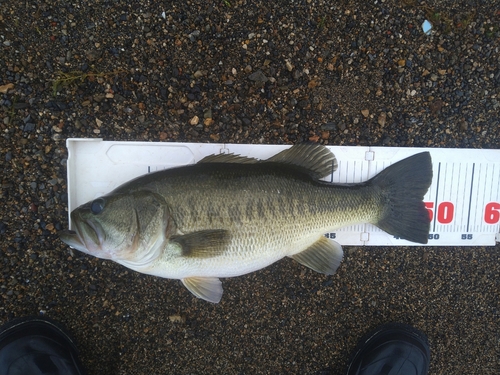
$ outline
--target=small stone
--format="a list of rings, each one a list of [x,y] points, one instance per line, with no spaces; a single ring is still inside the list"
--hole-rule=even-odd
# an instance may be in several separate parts
[[[204,72],[200,70],[198,70],[192,75],[196,78],[199,78],[203,76],[204,76]]]
[[[203,122],[205,126],[209,126],[213,123],[213,119],[211,118],[205,118]]]
[[[311,79],[313,80],[310,80],[308,84],[308,88],[314,88],[320,85],[320,84],[319,80],[315,79]]]
[[[218,142],[220,138],[220,135],[216,134],[210,134],[210,138],[216,142]]]
[[[268,79],[265,75],[261,70],[259,70],[253,73],[248,76],[249,79],[255,82],[259,82],[264,83],[268,81]]]
[[[0,93],[7,93],[10,89],[14,88],[14,84],[12,83],[7,83],[9,84],[1,85],[0,88]]]
[[[319,136],[318,135],[314,135],[314,136],[309,137],[309,141],[313,142],[317,142],[319,140]]]
[[[377,122],[378,120],[378,124],[382,127],[385,126],[386,122],[386,120],[387,116],[385,112],[381,112],[379,116]]]
[[[102,121],[97,118],[95,119],[96,121],[96,123],[98,127],[101,127],[103,122],[104,121]]]
[[[204,118],[212,118],[212,111],[209,107],[209,109],[206,109],[204,112]]]
[[[337,129],[336,124],[332,122],[330,122],[323,124],[321,127],[322,130],[333,131]]]
[[[285,64],[286,67],[289,72],[291,72],[294,68],[294,67],[291,63],[291,62],[287,60]]]
[[[403,67],[406,65],[406,60],[402,59],[401,59],[397,61],[398,65],[398,66]]]
[[[170,322],[175,323],[185,323],[186,321],[186,320],[185,316],[180,315],[176,314],[169,316],[169,318]]]
[[[463,121],[460,121],[460,126],[459,124],[460,131],[467,131],[468,129],[468,125],[466,121],[465,120],[461,120]]]
[[[362,110],[361,112],[364,117],[368,117],[369,115],[369,110],[367,109]]]
[[[35,130],[35,124],[33,123],[29,123],[25,124],[23,131],[26,132],[31,132]]]
[[[192,125],[197,125],[199,122],[199,117],[195,115],[195,116],[191,118],[190,123]]]
[[[168,138],[168,134],[165,132],[160,132],[159,135],[160,140],[164,140]]]
[[[191,42],[195,42],[200,35],[201,34],[200,30],[195,30],[187,36],[189,37],[189,38]]]

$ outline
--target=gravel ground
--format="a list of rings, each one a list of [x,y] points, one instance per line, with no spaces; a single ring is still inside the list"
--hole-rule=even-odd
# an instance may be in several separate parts
[[[90,374],[243,374],[260,373],[289,374],[343,374],[351,350],[366,331],[384,322],[395,321],[410,323],[427,333],[432,347],[431,374],[500,374],[500,247],[480,248],[346,248],[346,259],[335,276],[321,276],[287,259],[250,275],[224,280],[225,292],[221,304],[215,305],[196,299],[176,281],[137,274],[117,264],[72,252],[58,240],[57,231],[67,227],[66,137],[99,137],[109,140],[170,141],[290,144],[309,140],[326,144],[485,148],[500,148],[499,122],[500,78],[500,5],[498,1],[467,0],[335,1],[249,1],[241,0],[162,2],[153,0],[33,1],[0,0],[0,164],[1,168],[0,213],[0,324],[16,317],[41,313],[61,321],[73,332],[81,350],[82,358]],[[426,18],[434,24],[432,35],[423,34],[421,24]]]

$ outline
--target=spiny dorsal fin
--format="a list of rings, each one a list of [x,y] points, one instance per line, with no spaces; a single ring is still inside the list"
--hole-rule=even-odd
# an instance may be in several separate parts
[[[258,162],[258,160],[254,158],[248,157],[232,154],[218,154],[214,155],[210,155],[203,158],[197,163],[230,163],[249,164],[253,164]]]
[[[341,262],[343,257],[343,251],[341,245],[336,242],[325,237],[322,237],[308,248],[301,252],[290,257],[303,265],[308,267],[317,272],[329,275],[331,275],[335,273]]]
[[[319,144],[309,144],[305,143],[292,146],[292,147],[283,151],[262,162],[273,162],[294,165],[304,169],[314,178],[319,179],[328,176],[331,172],[336,170],[338,166],[336,159],[332,152],[324,146]]]
[[[230,239],[229,231],[220,229],[221,230],[204,230],[177,236],[174,236],[169,240],[178,244],[181,248],[181,255],[185,257],[200,258],[211,258],[223,254]]]

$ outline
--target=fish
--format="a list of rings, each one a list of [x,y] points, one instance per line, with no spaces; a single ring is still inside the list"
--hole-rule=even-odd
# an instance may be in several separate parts
[[[74,249],[99,258],[111,260],[138,272],[168,279],[178,279],[194,296],[216,304],[222,299],[223,290],[220,278],[235,277],[262,269],[284,258],[288,257],[317,272],[328,275],[335,273],[343,258],[342,246],[324,235],[339,228],[359,223],[371,223],[390,234],[415,243],[427,244],[431,220],[422,200],[432,181],[432,162],[429,152],[421,152],[390,165],[372,178],[361,183],[337,184],[323,181],[338,165],[336,158],[327,147],[317,144],[297,144],[265,160],[231,154],[209,155],[195,164],[177,167],[146,174],[125,183],[108,193],[76,208],[70,214],[74,229],[60,231],[60,239]]]

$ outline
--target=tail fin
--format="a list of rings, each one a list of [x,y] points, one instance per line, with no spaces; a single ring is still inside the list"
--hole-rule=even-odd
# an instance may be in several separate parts
[[[424,244],[428,242],[428,237],[430,226],[429,214],[423,202],[423,198],[432,181],[432,162],[429,152],[423,152],[402,160],[390,166],[374,177],[369,182],[380,194],[385,207],[382,211],[378,221],[374,224],[386,232],[410,241]]]

